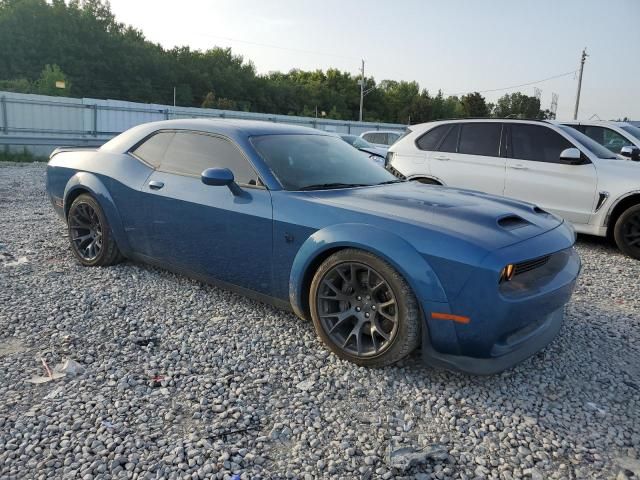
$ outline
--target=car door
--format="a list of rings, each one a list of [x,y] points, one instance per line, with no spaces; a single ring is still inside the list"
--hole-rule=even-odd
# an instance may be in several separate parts
[[[270,192],[262,186],[250,162],[237,146],[224,137],[197,132],[177,131],[167,149],[157,170],[149,177],[147,186],[149,214],[152,225],[152,252],[155,259],[217,280],[267,294],[271,292],[272,232],[272,208]],[[243,192],[235,196],[227,186],[207,186],[201,182],[201,172],[208,168],[230,168]]]
[[[572,165],[559,162],[560,154],[564,149],[575,147],[567,138],[547,126],[522,123],[518,124],[509,124],[510,142],[508,146],[509,157],[507,161],[507,169],[505,187],[505,196],[536,204],[576,224],[587,224],[594,209],[596,198],[597,175],[594,165],[588,160],[579,165]]]
[[[501,148],[502,122],[470,122],[451,124],[450,128],[435,151],[430,152],[427,157],[432,175],[440,179],[448,186],[471,189],[502,196],[504,189],[506,160],[501,154]]]

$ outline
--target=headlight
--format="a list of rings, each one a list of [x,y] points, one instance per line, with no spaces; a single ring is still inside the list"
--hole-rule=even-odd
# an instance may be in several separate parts
[[[500,277],[499,283],[509,281],[512,279],[515,272],[515,266],[512,264],[507,264],[502,270]]]

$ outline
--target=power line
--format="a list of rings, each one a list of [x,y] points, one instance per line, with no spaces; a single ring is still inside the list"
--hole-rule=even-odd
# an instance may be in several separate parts
[[[480,91],[470,91],[451,94],[446,94],[449,96],[456,96],[465,95],[471,93],[486,93],[506,90],[528,86],[533,85],[555,79],[571,75],[575,75],[578,70],[572,70],[572,71],[549,77],[544,79],[526,83],[512,86],[493,89],[484,90]]]
[[[215,38],[224,40],[252,45],[268,48],[290,51],[309,54],[327,56],[351,60],[357,60],[357,58],[348,56],[324,52],[309,50],[286,47],[271,44],[267,44],[228,37],[195,32],[199,36]]]

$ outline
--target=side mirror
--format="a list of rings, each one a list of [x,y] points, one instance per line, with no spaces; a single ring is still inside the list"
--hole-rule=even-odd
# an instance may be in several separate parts
[[[564,150],[560,153],[560,162],[571,165],[577,165],[582,163],[581,152],[577,148],[568,148]]]
[[[628,158],[634,161],[640,161],[640,150],[638,147],[632,146],[625,146],[621,149],[620,153],[623,157]]]
[[[233,172],[227,168],[210,168],[203,171],[201,175],[201,180],[205,185],[214,186],[227,186],[234,195],[239,195],[242,191],[239,186],[235,182]]]

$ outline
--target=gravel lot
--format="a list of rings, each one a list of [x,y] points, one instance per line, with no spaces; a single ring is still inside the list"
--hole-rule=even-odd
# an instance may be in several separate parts
[[[581,238],[578,248],[583,260],[583,273],[560,335],[547,349],[516,368],[493,377],[477,378],[420,366],[417,356],[392,369],[372,370],[357,367],[328,354],[316,338],[312,326],[290,314],[168,272],[129,262],[107,269],[83,268],[71,258],[64,225],[55,215],[44,192],[44,164],[0,164],[0,478],[232,478],[250,479],[267,478],[497,478],[617,478],[640,478],[640,263],[624,257],[602,240]],[[83,372],[35,385],[27,380],[45,374],[41,356],[50,368],[68,358],[78,361]]]

